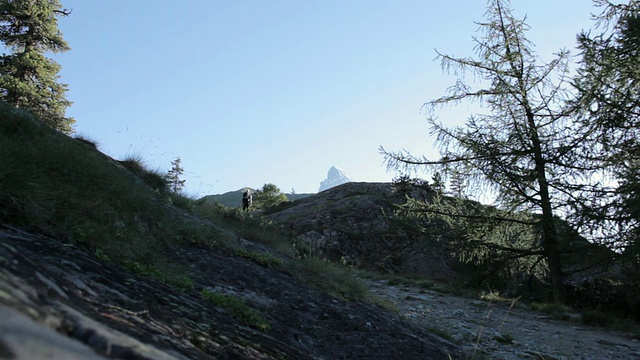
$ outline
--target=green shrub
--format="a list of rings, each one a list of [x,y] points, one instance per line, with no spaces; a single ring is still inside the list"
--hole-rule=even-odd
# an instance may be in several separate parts
[[[129,272],[140,275],[151,275],[155,273],[155,269],[151,266],[147,264],[144,264],[134,260],[130,260],[128,259],[124,261],[123,260],[122,264]]]
[[[169,272],[170,273],[165,273],[158,276],[161,281],[182,291],[188,291],[193,289],[195,283],[193,279],[186,274]]]

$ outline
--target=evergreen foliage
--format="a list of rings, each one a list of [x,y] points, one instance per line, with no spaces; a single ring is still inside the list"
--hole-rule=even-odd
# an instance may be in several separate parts
[[[407,174],[402,174],[392,179],[392,183],[395,190],[406,196],[410,195],[410,193],[416,189],[422,189],[428,191],[435,191],[431,184],[427,181],[423,179],[417,178],[413,178]]]
[[[436,171],[432,176],[432,186],[434,190],[438,193],[443,193],[446,189],[444,178],[440,172]]]
[[[451,129],[444,126],[431,114],[428,120],[440,148],[442,157],[434,161],[413,156],[406,152],[392,153],[381,149],[389,166],[393,168],[424,166],[439,171],[467,174],[467,183],[473,184],[478,194],[489,193],[496,195],[496,206],[502,209],[498,221],[529,225],[538,237],[511,249],[515,252],[535,252],[537,244],[541,244],[553,285],[555,299],[560,302],[564,296],[559,241],[554,218],[556,214],[568,209],[574,200],[571,194],[574,190],[592,186],[581,182],[596,170],[581,158],[583,134],[587,131],[572,121],[573,109],[565,106],[571,97],[566,80],[569,56],[567,51],[561,49],[550,63],[541,63],[526,36],[528,26],[524,20],[516,19],[505,0],[489,0],[487,10],[487,21],[479,24],[483,37],[475,38],[477,58],[458,58],[438,53],[443,69],[457,74],[472,73],[475,79],[481,79],[480,88],[475,89],[461,78],[449,90],[449,94],[425,104],[425,108],[433,115],[439,107],[467,101],[477,102],[490,113],[470,115],[465,127]],[[484,238],[483,245],[490,249],[503,242],[510,232],[500,231]],[[422,204],[423,211],[446,215],[448,210],[442,203]],[[520,213],[537,213],[541,216],[521,221]],[[486,222],[487,218],[470,215],[469,220]],[[466,229],[475,233],[475,226]],[[465,215],[456,214],[457,219]]]
[[[53,60],[45,56],[46,53],[56,53],[70,50],[57,25],[58,16],[67,16],[70,12],[63,8],[58,0],[0,0],[0,41],[10,53],[0,55],[0,99],[30,112],[55,129],[68,133],[73,131],[72,126],[75,120],[65,116],[65,111],[72,103],[66,99],[67,84],[58,83],[60,66]]]
[[[180,180],[180,176],[184,174],[184,168],[181,167],[181,161],[180,156],[171,161],[172,168],[167,172],[166,177],[169,187],[169,189],[173,194],[181,192],[185,185],[186,181],[181,179]]]
[[[450,185],[450,189],[449,193],[454,197],[461,198],[465,197],[465,177],[463,173],[459,171],[453,171],[451,175]]]
[[[256,208],[260,208],[264,209],[276,206],[283,202],[289,201],[287,197],[275,184],[267,183],[269,184],[264,184],[262,188],[258,190],[253,198],[253,206]]]
[[[640,1],[632,0],[625,4],[615,4],[609,1],[597,0],[596,4],[604,10],[596,19],[600,32],[582,32],[578,37],[582,58],[574,86],[580,91],[576,102],[581,110],[581,121],[594,127],[590,140],[593,161],[601,167],[607,181],[594,194],[582,194],[591,201],[582,208],[577,222],[601,242],[616,250],[617,254],[626,256],[625,263],[631,270],[630,279],[640,279]],[[637,287],[640,283],[635,281]]]
[[[246,325],[259,330],[268,331],[270,327],[268,320],[261,314],[247,305],[243,299],[236,296],[214,292],[204,288],[201,292],[202,297],[216,305],[225,309],[230,315]]]

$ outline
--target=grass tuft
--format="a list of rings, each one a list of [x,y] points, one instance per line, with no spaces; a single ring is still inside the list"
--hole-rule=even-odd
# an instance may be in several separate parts
[[[129,155],[123,160],[117,161],[123,166],[134,174],[148,186],[155,191],[163,194],[167,192],[168,186],[168,182],[164,174],[158,170],[150,170],[144,162],[141,155],[137,154],[135,155]]]
[[[77,141],[86,145],[95,150],[97,150],[99,147],[97,141],[94,140],[87,137],[83,135],[77,135],[73,137]]]
[[[250,327],[263,331],[268,331],[270,326],[266,318],[247,305],[242,298],[235,296],[218,293],[205,289],[204,288],[201,292],[202,297],[217,306],[221,307],[237,320]]]
[[[570,316],[569,314],[571,309],[567,306],[563,304],[553,303],[540,303],[534,302],[530,304],[530,308],[535,311],[538,311],[546,314],[557,320],[570,320]]]
[[[251,252],[246,250],[242,248],[235,249],[236,254],[240,256],[253,261],[262,266],[270,268],[282,268],[283,264],[282,260],[269,253],[259,252]]]

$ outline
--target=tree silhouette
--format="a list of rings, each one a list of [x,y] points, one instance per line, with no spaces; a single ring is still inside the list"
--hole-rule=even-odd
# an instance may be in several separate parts
[[[48,52],[56,53],[70,50],[57,25],[57,17],[70,15],[70,11],[63,9],[58,0],[0,0],[0,40],[11,53],[0,56],[0,99],[30,112],[52,127],[66,133],[71,133],[75,120],[65,116],[66,108],[72,104],[66,98],[67,85],[58,82],[60,66],[44,54]]]
[[[475,238],[488,249],[511,252],[510,259],[522,256],[540,256],[536,266],[544,259],[550,274],[555,301],[562,301],[564,297],[561,252],[555,218],[569,210],[575,199],[572,192],[592,185],[580,182],[596,170],[582,157],[584,134],[590,130],[572,120],[576,108],[566,106],[571,98],[567,78],[568,52],[561,49],[549,63],[543,63],[532,49],[532,45],[525,36],[529,26],[524,21],[514,18],[506,0],[489,0],[486,14],[487,21],[479,23],[483,37],[474,38],[476,58],[466,57],[458,58],[437,52],[443,68],[461,76],[449,90],[449,94],[424,104],[430,115],[428,120],[441,152],[441,159],[435,160],[413,156],[407,152],[389,152],[381,148],[388,166],[392,168],[423,166],[436,171],[464,174],[467,180],[478,190],[495,194],[497,211],[481,214],[476,213],[468,215],[467,220],[481,221],[467,236]],[[486,113],[471,114],[465,126],[451,129],[438,122],[434,114],[442,105],[455,105],[463,101],[476,101]],[[514,237],[519,232],[502,230],[493,234],[502,238],[501,243],[481,232],[497,222],[529,227],[537,240],[532,238],[525,244],[515,242]],[[437,202],[417,204],[422,213],[429,212],[460,219],[466,215],[452,210],[451,203]],[[472,74],[477,88],[466,82],[463,74]]]
[[[180,156],[171,161],[172,168],[167,172],[166,177],[169,187],[170,192],[177,193],[181,192],[185,185],[186,180],[181,180],[180,177],[184,173],[184,169],[181,166],[181,161]]]

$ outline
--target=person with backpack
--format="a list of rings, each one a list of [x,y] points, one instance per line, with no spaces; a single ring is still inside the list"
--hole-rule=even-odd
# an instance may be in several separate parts
[[[250,208],[252,204],[252,196],[251,191],[252,190],[248,189],[243,193],[242,205],[243,203],[243,211],[249,211]]]

